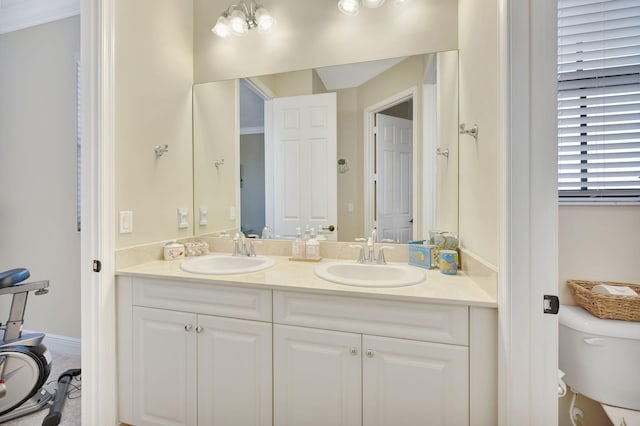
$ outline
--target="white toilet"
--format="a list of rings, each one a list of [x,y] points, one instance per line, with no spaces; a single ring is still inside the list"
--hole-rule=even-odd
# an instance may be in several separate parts
[[[593,400],[609,405],[634,410],[640,410],[640,322],[622,321],[597,318],[579,306],[563,306],[559,309],[559,368],[566,373],[564,379],[573,391],[584,395]]]

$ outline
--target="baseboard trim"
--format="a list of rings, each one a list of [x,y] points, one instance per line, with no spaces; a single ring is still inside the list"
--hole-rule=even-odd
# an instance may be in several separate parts
[[[74,355],[81,356],[81,341],[79,338],[75,338],[64,336],[47,333],[43,342],[48,349],[49,350],[56,353],[60,353],[70,355]],[[23,334],[34,333],[40,333],[37,331],[23,330]]]
[[[54,352],[80,356],[81,354],[81,340],[78,338],[73,338],[65,336],[55,335],[51,334],[47,334],[44,340],[45,344],[50,351]]]

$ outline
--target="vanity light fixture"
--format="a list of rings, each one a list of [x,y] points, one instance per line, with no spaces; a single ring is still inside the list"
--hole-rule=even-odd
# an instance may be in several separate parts
[[[345,14],[350,15],[358,15],[360,8],[360,0],[338,0],[338,9]],[[377,8],[381,6],[385,3],[385,0],[361,0],[363,6],[369,8]],[[409,0],[393,0],[394,5],[401,5],[407,2]]]
[[[222,38],[226,38],[231,34],[239,36],[245,35],[252,29],[257,27],[261,33],[269,31],[275,23],[275,19],[262,5],[258,5],[254,0],[250,0],[231,5],[220,15],[211,31]]]

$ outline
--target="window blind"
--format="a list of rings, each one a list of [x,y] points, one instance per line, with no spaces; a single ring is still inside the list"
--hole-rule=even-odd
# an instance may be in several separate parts
[[[558,187],[561,201],[640,201],[640,0],[558,0]]]

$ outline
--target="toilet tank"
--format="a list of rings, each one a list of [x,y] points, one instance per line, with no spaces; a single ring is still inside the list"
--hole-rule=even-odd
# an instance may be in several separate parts
[[[605,404],[640,411],[640,322],[635,322],[597,318],[579,306],[563,306],[559,309],[559,368],[566,373],[564,379],[573,391]]]

